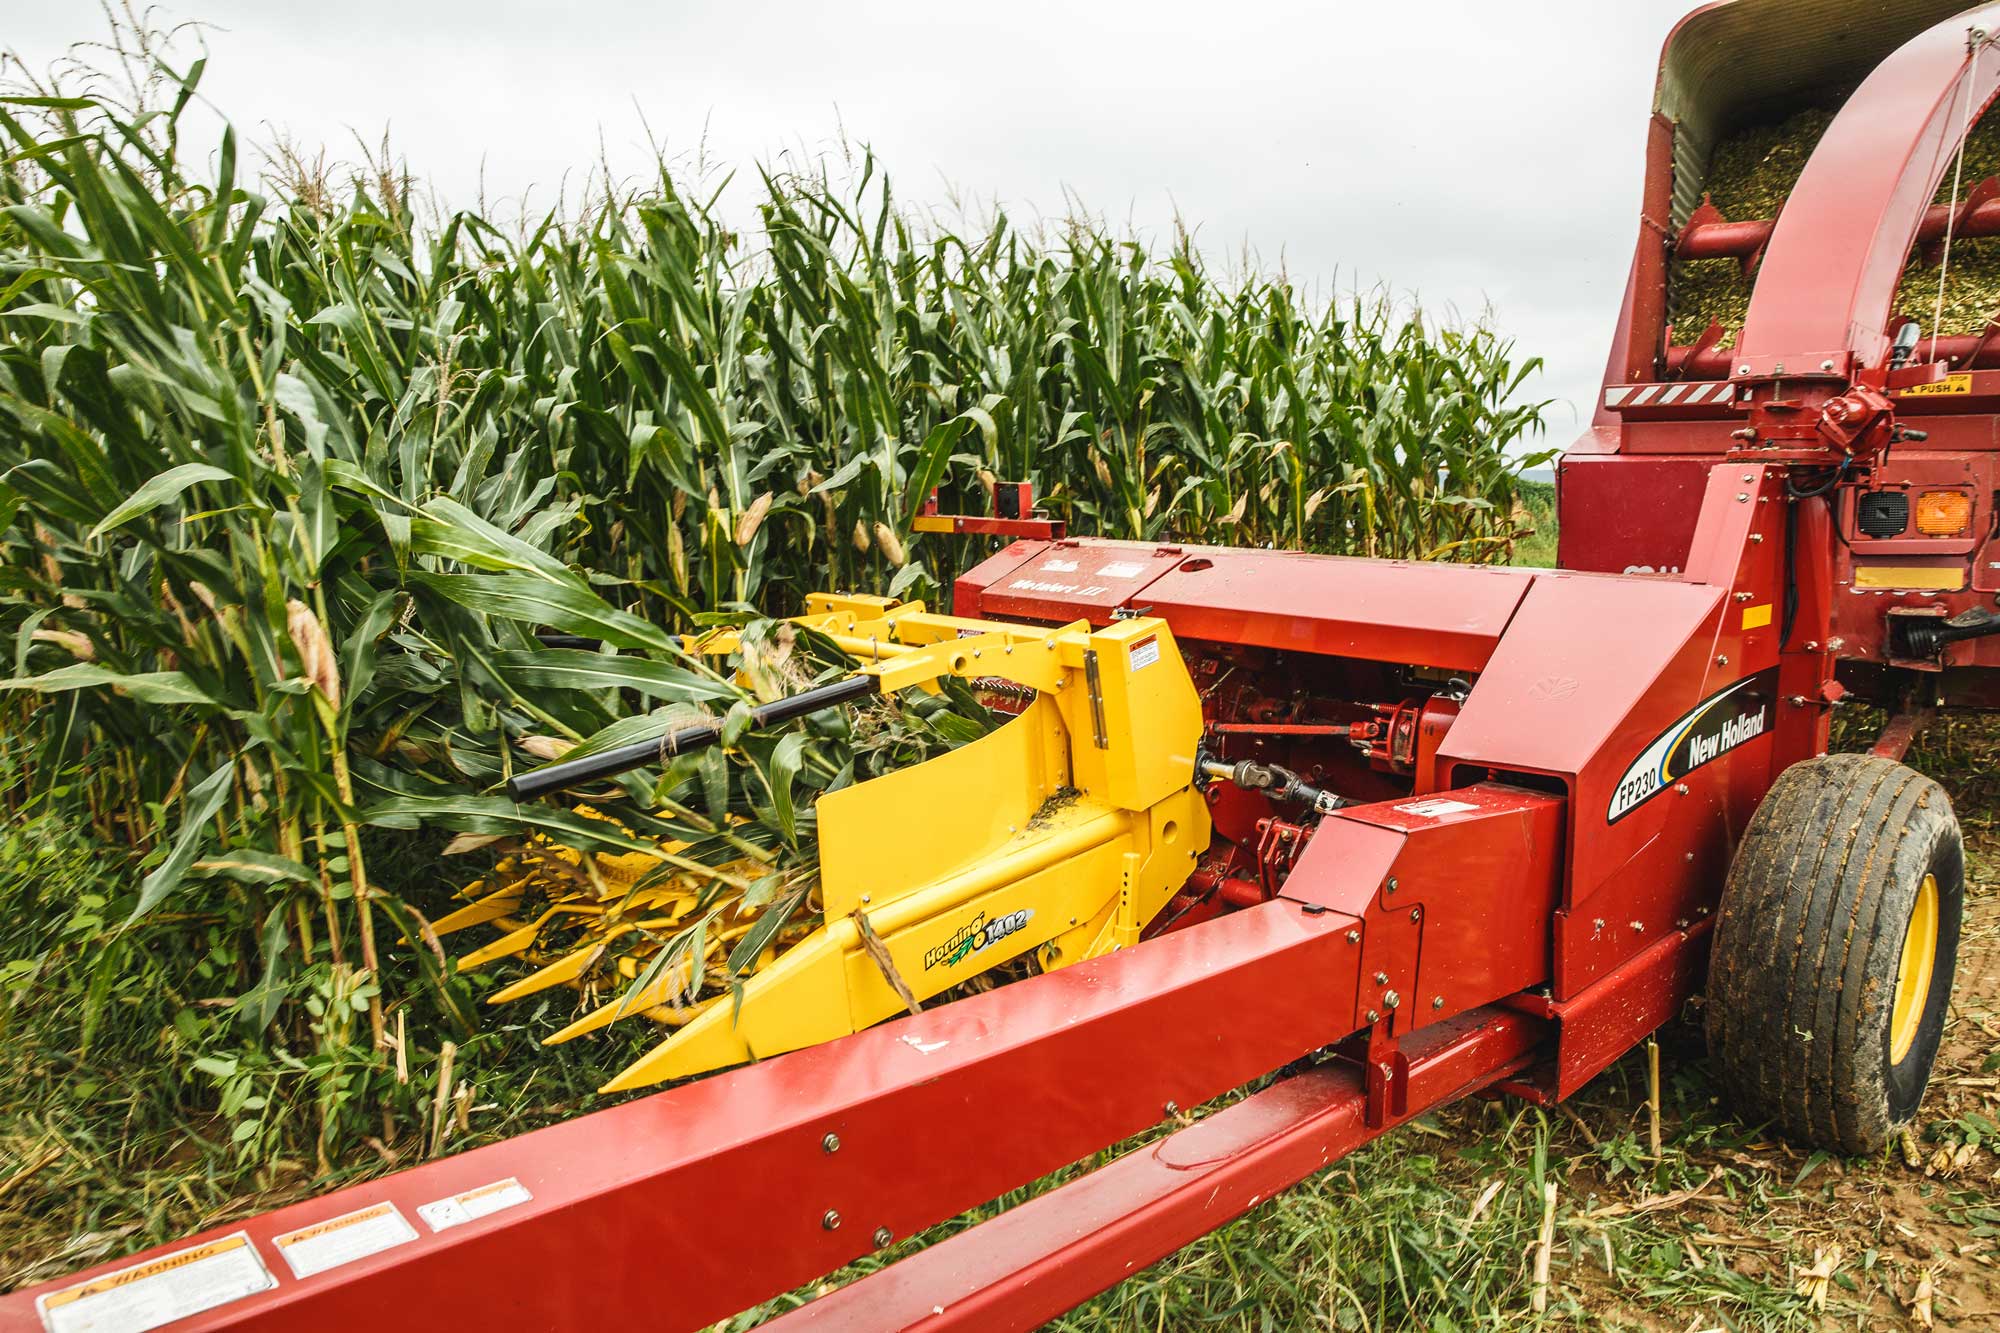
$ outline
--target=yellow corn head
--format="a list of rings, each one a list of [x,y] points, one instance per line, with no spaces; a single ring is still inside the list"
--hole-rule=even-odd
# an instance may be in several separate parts
[[[634,1014],[675,1026],[675,1033],[606,1085],[606,1092],[641,1087],[845,1036],[1026,954],[1041,968],[1060,967],[1129,945],[1180,886],[1209,840],[1207,809],[1193,785],[1201,711],[1194,687],[1165,623],[1139,617],[1093,631],[1085,621],[1057,629],[947,617],[883,599],[815,594],[799,620],[858,658],[884,695],[954,675],[1030,698],[1019,714],[988,735],[934,759],[820,796],[818,918],[786,927],[766,944],[748,975],[728,976],[727,957],[759,910],[715,889],[759,868],[693,866],[669,843],[656,854],[588,855],[537,837],[465,891],[469,904],[436,924],[440,934],[486,925],[499,937],[459,959],[461,971],[517,957],[536,969],[488,998],[497,1004],[567,984],[602,1001],[547,1041],[565,1041]],[[701,911],[718,911],[701,953],[662,959],[657,941]],[[739,646],[733,631],[689,639],[691,650],[723,655]]]

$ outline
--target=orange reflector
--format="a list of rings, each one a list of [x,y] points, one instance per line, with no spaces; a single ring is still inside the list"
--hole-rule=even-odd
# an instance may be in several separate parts
[[[1958,490],[1934,490],[1921,493],[1916,504],[1916,527],[1920,533],[1931,536],[1953,536],[1961,534],[1969,527],[1971,516],[1971,498],[1968,493]]]

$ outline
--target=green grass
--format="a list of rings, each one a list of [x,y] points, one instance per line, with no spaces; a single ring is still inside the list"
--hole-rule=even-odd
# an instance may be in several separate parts
[[[1516,498],[1522,512],[1516,521],[1527,531],[1517,544],[1510,563],[1515,565],[1552,568],[1557,564],[1558,524],[1555,484],[1524,478],[1517,482]]]

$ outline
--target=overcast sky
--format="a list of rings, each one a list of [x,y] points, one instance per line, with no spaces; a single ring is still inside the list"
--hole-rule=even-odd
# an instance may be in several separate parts
[[[204,95],[244,133],[265,143],[279,133],[351,158],[356,134],[375,142],[387,126],[399,153],[454,203],[528,197],[543,204],[607,153],[615,173],[639,173],[648,160],[647,126],[669,150],[738,164],[831,147],[840,133],[873,146],[907,201],[944,201],[950,192],[998,201],[1017,217],[1059,216],[1072,194],[1094,213],[1162,235],[1177,210],[1218,260],[1249,251],[1309,289],[1383,282],[1433,308],[1492,309],[1495,324],[1549,364],[1538,392],[1555,399],[1550,440],[1565,444],[1578,431],[1598,381],[1636,235],[1642,142],[1658,51],[1671,24],[1694,0],[1426,0],[1420,3],[1137,0],[840,0],[591,0],[568,4],[486,0],[178,0],[160,12],[210,23]],[[104,27],[90,0],[13,0],[0,38],[38,68]]]

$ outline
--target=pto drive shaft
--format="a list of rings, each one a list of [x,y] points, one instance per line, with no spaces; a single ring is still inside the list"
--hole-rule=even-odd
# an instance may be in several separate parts
[[[1244,760],[1232,765],[1204,759],[1200,766],[1205,775],[1216,780],[1229,781],[1245,789],[1265,791],[1278,800],[1303,804],[1319,814],[1331,813],[1350,802],[1333,793],[1307,784],[1298,775],[1283,767]]]

